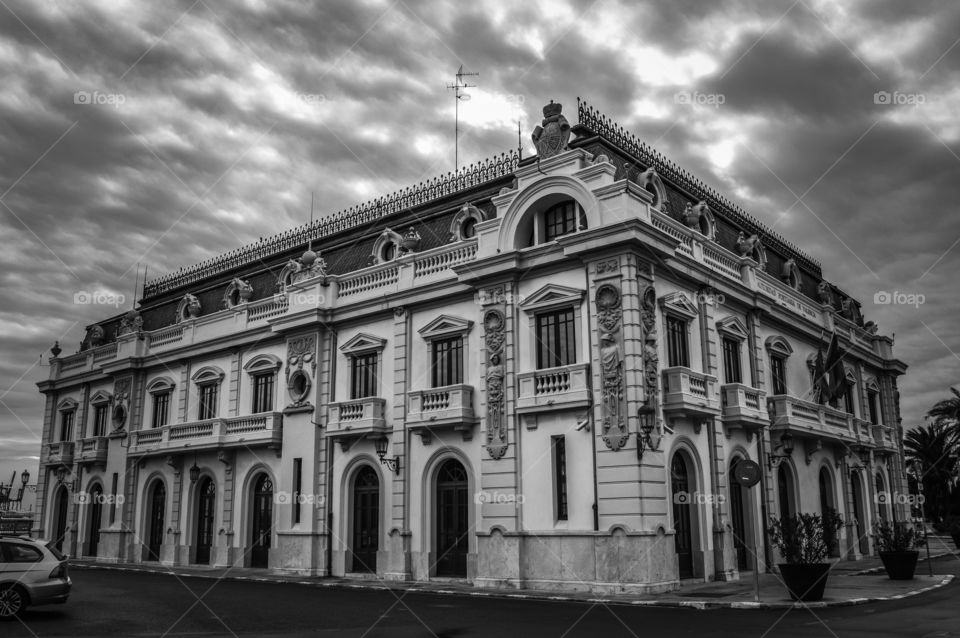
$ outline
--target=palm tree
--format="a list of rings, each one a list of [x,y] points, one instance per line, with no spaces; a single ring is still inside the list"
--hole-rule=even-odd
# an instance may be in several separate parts
[[[927,510],[935,521],[940,521],[949,511],[949,500],[957,481],[958,463],[958,446],[960,442],[956,428],[942,420],[936,420],[931,424],[910,429],[904,436],[904,448],[907,462],[919,467],[924,494],[929,505]]]
[[[950,390],[954,396],[950,398],[939,401],[926,413],[925,418],[930,419],[932,418],[934,423],[943,423],[949,426],[955,431],[960,431],[960,392],[955,387],[951,387]]]

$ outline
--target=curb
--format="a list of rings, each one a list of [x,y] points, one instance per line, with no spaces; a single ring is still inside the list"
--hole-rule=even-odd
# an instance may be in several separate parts
[[[450,595],[489,598],[531,600],[553,602],[578,602],[596,605],[618,605],[651,607],[708,609],[796,609],[852,606],[878,602],[898,600],[926,593],[945,586],[954,580],[955,575],[938,575],[940,581],[923,588],[891,596],[878,596],[803,603],[790,601],[774,602],[655,599],[633,600],[618,598],[592,598],[540,593],[511,593],[503,591],[434,589],[427,586],[409,585],[392,586],[385,581],[367,581],[355,583],[302,580],[239,575],[235,576],[187,572],[168,571],[95,563],[71,563],[70,567],[82,569],[96,569],[156,574],[169,576],[272,583],[305,585],[317,588],[402,591],[411,593]],[[848,575],[872,573],[877,570],[870,569]]]
[[[882,565],[880,566],[846,574],[844,575],[848,576],[871,575],[873,574],[884,573],[885,569]],[[948,551],[940,554],[931,554],[929,560],[931,561],[940,558],[953,556],[957,553]],[[924,555],[918,559],[918,563],[923,562],[928,560]]]

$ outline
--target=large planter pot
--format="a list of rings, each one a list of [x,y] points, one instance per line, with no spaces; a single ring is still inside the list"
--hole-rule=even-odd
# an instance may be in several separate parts
[[[914,550],[902,551],[879,552],[880,557],[887,573],[890,579],[897,580],[909,580],[913,579],[920,551]]]
[[[793,600],[807,602],[822,600],[831,564],[827,563],[818,563],[816,564],[779,564],[780,574]]]

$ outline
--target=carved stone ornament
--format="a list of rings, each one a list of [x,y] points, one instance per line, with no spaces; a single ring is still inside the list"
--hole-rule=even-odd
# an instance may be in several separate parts
[[[789,258],[784,264],[781,270],[781,278],[787,285],[795,290],[799,291],[801,286],[802,280],[799,268],[793,258]]]
[[[821,281],[817,286],[817,296],[821,304],[825,304],[833,306],[835,301],[831,285],[825,281]]]
[[[187,292],[179,303],[176,312],[176,317],[175,322],[179,323],[189,318],[192,319],[201,315],[201,305],[199,299],[193,295]]]
[[[98,347],[104,343],[105,339],[105,333],[103,328],[98,325],[88,327],[86,336],[82,345],[82,350],[90,349]]]
[[[488,310],[484,316],[484,327],[487,362],[485,379],[487,410],[486,448],[491,457],[496,460],[503,458],[508,446],[505,413],[503,349],[505,340],[505,316],[498,310]]]
[[[421,237],[414,227],[412,225],[403,236],[400,245],[401,250],[406,253],[416,252],[420,249]]]
[[[291,269],[290,283],[295,283],[316,277],[326,277],[326,262],[320,255],[308,247],[298,262],[292,260],[290,261],[299,266],[295,270]]]
[[[286,373],[288,383],[294,370],[303,370],[305,364],[311,365],[311,372],[315,374],[316,368],[316,337],[313,335],[309,335],[291,339],[288,343],[288,349]]]
[[[617,259],[612,259],[607,261],[597,263],[596,270],[597,274],[612,273],[616,273],[620,271],[619,262]]]
[[[221,304],[221,309],[229,309],[241,303],[249,302],[253,294],[253,287],[249,282],[235,277],[226,288]]]
[[[619,289],[611,284],[603,284],[596,290],[595,301],[599,331],[599,349],[602,387],[601,420],[601,435],[606,445],[612,450],[617,451],[625,445],[629,437],[624,412],[623,389],[624,385],[623,360],[619,339],[622,317],[621,297]]]
[[[123,335],[131,333],[138,334],[142,331],[143,325],[143,320],[139,312],[133,309],[132,309],[126,313],[121,320],[117,335]]]
[[[644,373],[643,377],[644,395],[644,402],[648,405],[655,405],[657,398],[659,384],[658,337],[656,327],[656,293],[653,286],[647,286],[642,295],[641,322],[643,326],[644,343],[643,352],[643,361]]]
[[[129,411],[130,395],[132,380],[128,377],[116,379],[113,394],[113,400],[112,421],[114,431],[120,431],[124,429]]]
[[[536,127],[531,136],[540,158],[548,158],[559,154],[567,150],[570,136],[570,124],[562,114],[562,104],[551,101],[549,105],[543,107],[544,118],[540,126]]]

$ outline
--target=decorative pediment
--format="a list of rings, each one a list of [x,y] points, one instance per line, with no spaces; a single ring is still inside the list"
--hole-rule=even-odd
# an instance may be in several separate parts
[[[75,399],[69,398],[65,398],[57,405],[57,410],[61,412],[66,412],[73,411],[77,409],[79,404]]]
[[[745,341],[749,335],[746,326],[738,317],[730,316],[716,322],[717,330],[727,336],[740,341]]]
[[[225,373],[220,367],[209,365],[200,368],[191,377],[194,382],[198,384],[217,382],[221,382],[225,377]]]
[[[869,390],[877,393],[881,392],[880,387],[875,377],[869,377],[865,383],[865,387]]]
[[[579,289],[553,284],[547,284],[523,300],[518,306],[526,312],[533,312],[551,308],[575,305],[579,306],[582,302],[585,292]]]
[[[244,366],[244,370],[250,373],[264,372],[268,371],[277,372],[283,364],[282,360],[274,355],[270,354],[259,354],[250,359]]]
[[[89,401],[93,405],[98,405],[107,404],[111,402],[113,398],[111,394],[102,390],[99,390],[91,396]]]
[[[440,315],[418,331],[424,339],[429,340],[447,336],[464,335],[471,330],[473,323],[472,321],[446,315]]]
[[[666,313],[675,315],[687,319],[692,319],[696,317],[698,313],[698,309],[685,293],[678,291],[662,296],[659,301],[662,310]]]
[[[852,367],[848,365],[844,365],[844,373],[845,379],[848,384],[857,384],[857,377]]]
[[[152,394],[169,392],[173,390],[175,386],[173,379],[167,376],[162,376],[154,379],[146,386],[147,392]]]
[[[789,357],[794,351],[789,342],[784,337],[777,335],[768,337],[765,341],[765,347],[769,353],[785,357]]]
[[[340,348],[341,352],[351,355],[367,353],[375,351],[382,351],[386,345],[386,340],[382,338],[366,333],[359,333],[345,343]]]

